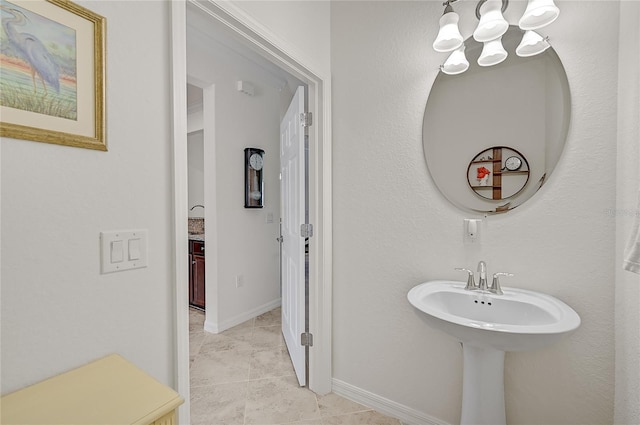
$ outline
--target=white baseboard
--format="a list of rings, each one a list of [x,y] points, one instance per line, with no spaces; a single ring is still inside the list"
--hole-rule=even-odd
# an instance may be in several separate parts
[[[204,329],[207,333],[208,332],[216,334],[220,333],[219,329],[217,324],[211,321],[205,320],[204,325]]]
[[[218,323],[209,320],[205,320],[204,327],[205,331],[217,334],[258,316],[274,309],[281,305],[281,297],[271,301],[258,307]]]
[[[450,425],[448,423],[406,406],[367,391],[347,383],[334,378],[332,381],[332,391],[336,394],[363,405],[371,408],[386,415],[399,419],[403,424],[410,425]]]

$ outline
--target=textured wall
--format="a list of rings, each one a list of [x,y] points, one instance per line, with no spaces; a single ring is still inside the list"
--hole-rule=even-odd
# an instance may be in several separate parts
[[[457,266],[473,267],[480,259],[487,261],[490,272],[511,271],[517,276],[502,283],[506,286],[528,288],[552,294],[570,304],[582,317],[582,327],[571,337],[550,348],[528,353],[508,353],[506,360],[506,395],[508,423],[571,424],[604,424],[613,421],[614,343],[614,260],[615,220],[603,211],[615,205],[616,130],[617,50],[618,2],[560,1],[561,17],[543,33],[550,35],[554,46],[565,67],[571,88],[573,115],[565,152],[547,185],[532,200],[510,213],[486,219],[482,246],[472,249],[462,245],[462,219],[470,215],[453,208],[436,189],[428,174],[422,148],[422,118],[430,87],[445,56],[430,49],[442,8],[439,2],[332,2],[332,37],[334,185],[334,378],[405,405],[452,424],[459,421],[461,386],[461,348],[453,339],[430,328],[406,300],[406,292],[417,283],[436,278],[463,278],[452,270]],[[461,24],[465,37],[471,33],[475,20],[472,2],[459,2],[455,7],[462,12]],[[512,1],[506,16],[513,24],[524,9],[525,2]]]
[[[620,13],[620,34],[618,124],[617,202],[615,213],[617,224],[616,257],[615,263],[616,279],[616,380],[615,423],[626,424],[636,424],[640,422],[640,276],[621,269],[623,249],[629,239],[634,217],[640,213],[640,133],[640,2],[634,1],[621,2]]]
[[[203,143],[204,135],[203,131],[197,131],[188,134],[188,189],[188,197],[189,217],[200,218],[204,217],[205,210],[199,207],[192,209],[195,205],[204,205],[204,145]]]
[[[266,29],[280,46],[286,48],[286,52],[312,71],[320,75],[330,75],[330,51],[329,36],[330,2],[321,0],[287,1],[275,1],[233,0],[229,2],[241,10],[256,24],[255,28],[259,30]],[[268,41],[272,38],[267,36]]]
[[[119,353],[163,382],[171,385],[173,378],[173,285],[170,278],[172,268],[170,134],[170,59],[168,55],[169,4],[165,2],[135,1],[112,2],[80,1],[83,5],[107,18],[107,79],[106,83],[108,152],[102,152],[2,138],[2,353],[2,393],[10,392],[113,352]],[[100,275],[99,231],[147,228],[149,232],[148,268]]]

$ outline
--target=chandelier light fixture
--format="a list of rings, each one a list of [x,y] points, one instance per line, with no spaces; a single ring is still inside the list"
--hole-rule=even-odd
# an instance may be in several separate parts
[[[525,32],[525,33],[520,44],[516,49],[516,54],[521,57],[527,57],[536,55],[541,53],[548,49],[551,46],[548,42],[548,37],[543,37],[539,34],[533,30],[529,30]]]
[[[438,52],[449,52],[458,49],[463,43],[463,38],[458,27],[459,15],[453,11],[452,7],[447,1],[443,16],[440,19],[440,30],[433,44],[434,50]]]
[[[484,4],[480,1],[477,15],[479,22],[473,34],[474,39],[479,42],[486,42],[494,40],[505,34],[508,29],[509,24],[502,15],[502,0],[485,0]]]
[[[484,67],[499,64],[507,58],[508,54],[502,44],[502,37],[509,28],[509,24],[505,19],[503,15],[508,6],[509,0],[480,0],[476,7],[476,16],[479,22],[473,34],[474,40],[484,43],[482,52],[478,59],[478,64]],[[524,34],[521,42],[516,49],[516,54],[521,57],[528,57],[542,53],[550,47],[548,37],[544,37],[534,31],[550,24],[556,20],[559,14],[559,10],[555,5],[553,0],[529,0],[527,7],[518,24]],[[459,74],[467,70],[469,65],[464,52],[464,40],[458,28],[459,15],[453,11],[452,3],[459,0],[448,0],[443,3],[445,10],[439,22],[441,27],[433,44],[434,50],[438,52],[452,52],[440,69],[445,73],[451,75]]]
[[[559,10],[554,4],[553,0],[530,0],[524,13],[519,22],[520,28],[524,30],[532,30],[541,28],[555,21],[559,15]]]
[[[451,54],[442,66],[442,70],[447,74],[452,75],[456,75],[465,72],[470,66],[468,61],[464,53],[465,48],[464,43],[456,50]]]
[[[501,37],[484,43],[483,48],[481,54],[478,59],[478,65],[485,67],[490,66],[496,65],[502,62],[507,58],[508,54],[503,46]]]

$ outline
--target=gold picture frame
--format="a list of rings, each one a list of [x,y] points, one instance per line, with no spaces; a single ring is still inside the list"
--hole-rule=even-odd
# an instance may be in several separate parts
[[[3,49],[0,55],[0,136],[19,139],[106,151],[105,101],[106,23],[105,18],[68,0],[0,0],[0,12],[3,24],[0,33]]]

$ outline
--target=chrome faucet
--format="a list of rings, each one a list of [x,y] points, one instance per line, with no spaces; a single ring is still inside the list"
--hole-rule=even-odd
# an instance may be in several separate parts
[[[488,290],[498,295],[503,295],[503,291],[502,290],[499,281],[499,277],[502,276],[511,277],[515,276],[511,273],[498,272],[493,275],[493,280],[491,286]]]
[[[475,283],[474,279],[474,275],[472,271],[468,269],[464,268],[455,268],[455,270],[459,271],[463,271],[468,273],[468,277],[466,285],[464,289],[467,290],[474,290],[478,289],[478,288]]]
[[[500,272],[493,274],[493,280],[490,287],[487,283],[487,267],[485,261],[480,261],[478,264],[477,271],[479,274],[479,281],[477,285],[474,280],[474,274],[471,270],[464,268],[454,268],[458,271],[463,271],[468,273],[468,278],[467,283],[464,289],[467,290],[476,290],[492,292],[497,295],[503,295],[503,292],[500,286],[499,279],[500,276],[513,277],[513,274]]]
[[[486,264],[483,260],[478,263],[477,271],[479,272],[479,278],[478,289],[481,290],[487,290],[487,271]]]

